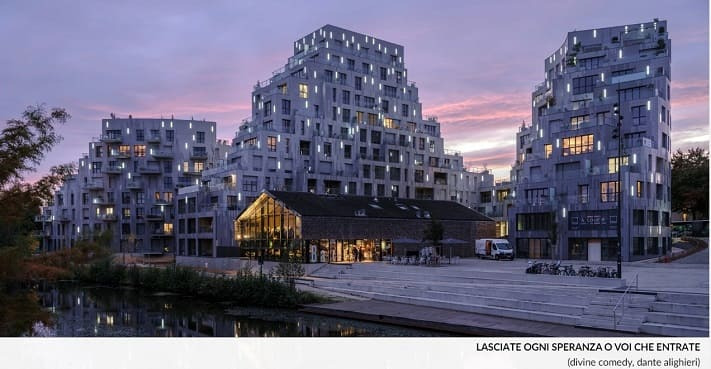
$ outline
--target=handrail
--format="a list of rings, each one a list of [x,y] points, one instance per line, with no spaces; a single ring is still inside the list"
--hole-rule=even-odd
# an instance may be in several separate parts
[[[628,294],[630,290],[632,287],[632,285],[628,285],[625,291],[616,304],[613,309],[613,329],[616,329],[617,325],[617,310],[620,304],[621,302],[622,304],[622,312],[620,316],[621,320],[624,315],[625,307],[625,296],[629,296]],[[638,290],[638,274],[636,274],[635,277],[635,290]]]

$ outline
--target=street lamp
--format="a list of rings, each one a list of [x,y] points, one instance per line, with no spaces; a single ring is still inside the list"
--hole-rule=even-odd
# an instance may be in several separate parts
[[[621,174],[623,155],[622,124],[623,117],[620,113],[620,95],[619,82],[617,92],[618,102],[613,105],[613,113],[617,118],[617,127],[613,132],[613,137],[618,139],[617,171],[617,182],[616,186],[617,198],[617,278],[621,278],[622,242],[622,232],[621,228],[622,220],[622,209],[623,187],[621,183]]]

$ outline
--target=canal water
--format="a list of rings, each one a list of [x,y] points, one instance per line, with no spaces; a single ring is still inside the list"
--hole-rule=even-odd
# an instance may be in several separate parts
[[[202,302],[191,298],[168,294],[149,294],[130,289],[94,287],[61,284],[41,288],[37,293],[43,307],[53,313],[53,321],[49,328],[52,335],[63,337],[90,336],[113,337],[307,337],[406,336],[442,336],[442,333],[308,314],[293,310],[234,306]]]

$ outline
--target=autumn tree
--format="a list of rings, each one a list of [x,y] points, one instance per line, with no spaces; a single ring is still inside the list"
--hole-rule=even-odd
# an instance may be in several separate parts
[[[673,211],[690,213],[694,219],[708,219],[709,213],[709,153],[703,149],[698,147],[690,149],[685,153],[678,149],[673,155],[671,161],[671,206]]]

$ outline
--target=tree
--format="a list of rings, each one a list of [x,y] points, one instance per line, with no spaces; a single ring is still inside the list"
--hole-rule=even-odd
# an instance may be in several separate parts
[[[431,241],[434,246],[440,245],[440,243],[443,238],[444,232],[444,228],[441,222],[434,219],[433,218],[428,225],[423,231],[423,241]]]
[[[64,109],[56,108],[47,111],[43,104],[27,107],[21,118],[8,120],[6,126],[0,133],[0,205],[0,247],[15,245],[34,228],[33,217],[39,213],[39,209],[42,204],[51,201],[54,189],[68,176],[74,173],[74,165],[68,164],[52,167],[50,173],[34,183],[24,183],[25,175],[29,172],[33,172],[47,153],[62,139],[56,131],[56,125],[64,123],[70,116]]]
[[[709,204],[709,153],[703,149],[698,147],[690,149],[685,153],[678,149],[673,155],[671,161],[671,207],[673,211],[691,213],[694,219],[708,219],[709,213],[708,202]]]

